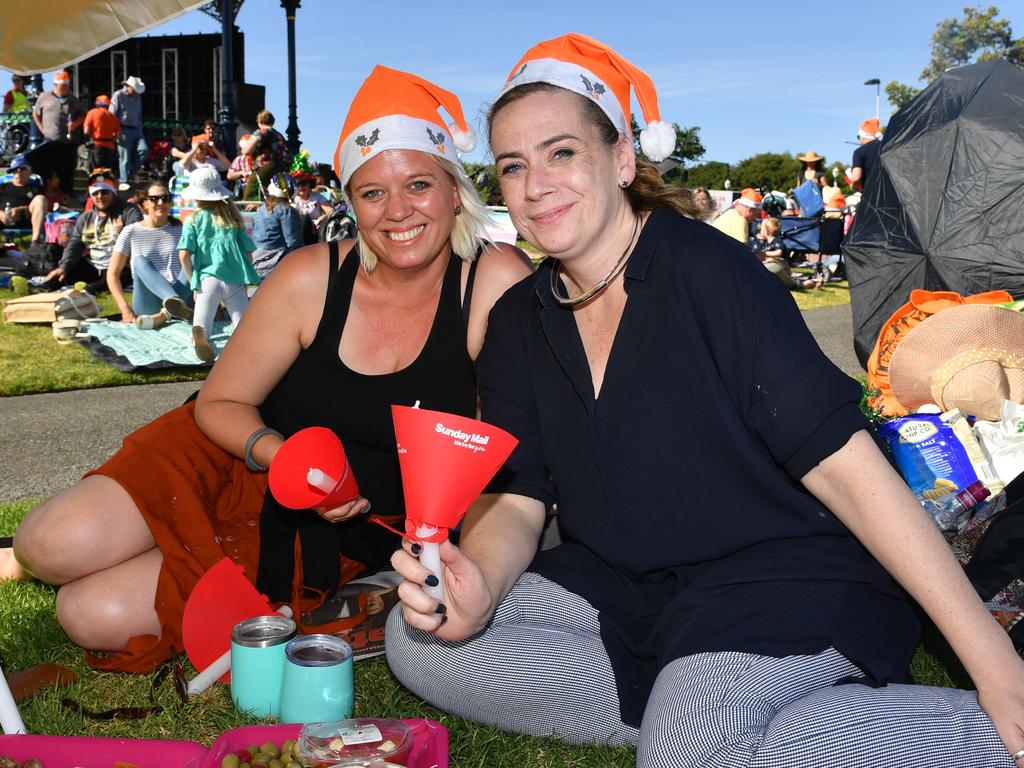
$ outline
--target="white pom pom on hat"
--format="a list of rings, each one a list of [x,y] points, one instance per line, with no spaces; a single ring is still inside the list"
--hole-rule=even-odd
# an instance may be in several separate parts
[[[639,139],[642,151],[652,162],[660,162],[670,156],[675,149],[676,143],[676,131],[672,125],[663,121],[656,120],[648,123],[646,127],[641,131]]]
[[[529,82],[546,82],[577,93],[594,101],[624,135],[630,136],[630,88],[636,94],[646,125],[639,137],[643,153],[652,161],[659,162],[670,156],[676,145],[675,128],[669,123],[661,120],[655,86],[648,75],[608,46],[587,36],[571,33],[534,45],[515,65],[507,78],[503,93]]]
[[[452,136],[454,144],[459,151],[463,153],[471,152],[476,146],[477,140],[476,134],[472,127],[467,125],[465,130],[461,130],[456,123],[449,123],[448,129]]]

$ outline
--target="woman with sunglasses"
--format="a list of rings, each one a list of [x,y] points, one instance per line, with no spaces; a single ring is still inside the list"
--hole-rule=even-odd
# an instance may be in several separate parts
[[[529,262],[517,248],[484,242],[489,216],[457,157],[456,138],[471,135],[456,96],[413,75],[378,66],[357,93],[343,128],[334,162],[360,222],[357,239],[308,246],[292,252],[263,283],[194,402],[178,408],[128,436],[120,453],[72,487],[29,512],[16,533],[13,547],[19,560],[43,580],[58,585],[57,616],[70,638],[87,649],[117,652],[90,662],[110,670],[148,671],[180,643],[184,602],[202,573],[226,556],[244,566],[246,575],[274,602],[292,600],[297,617],[308,589],[327,595],[348,578],[386,568],[400,537],[366,519],[369,506],[390,525],[403,526],[405,509],[391,411],[393,402],[474,416],[478,401],[473,362],[482,344],[490,308],[507,287],[531,273]],[[341,440],[363,496],[324,513],[282,508],[267,492],[267,470],[286,437],[310,425],[331,429]],[[438,112],[442,107],[455,122],[450,127]]]
[[[459,545],[442,543],[443,606],[421,587],[438,583],[408,541],[392,560],[406,579],[398,588],[404,609],[391,614],[386,633],[388,664],[402,682],[437,707],[467,718],[534,735],[557,735],[573,743],[634,743],[640,768],[812,766],[943,766],[1001,768],[1024,764],[1024,666],[1006,633],[988,613],[933,521],[875,445],[859,405],[862,387],[837,369],[817,347],[787,291],[743,246],[699,221],[688,192],[666,186],[654,165],[637,157],[630,125],[631,92],[635,91],[647,125],[638,138],[645,155],[658,162],[674,151],[676,132],[659,118],[655,87],[648,76],[602,43],[577,34],[537,44],[515,65],[490,113],[490,140],[504,199],[519,233],[550,256],[532,277],[511,288],[491,312],[486,343],[478,359],[482,418],[513,433],[520,442],[494,481],[466,516]],[[935,623],[972,677],[978,692],[907,684],[919,628],[911,596]],[[561,545],[537,552],[547,507],[557,502]]]
[[[141,329],[159,328],[172,318],[192,320],[192,293],[178,257],[177,246],[181,236],[182,224],[170,215],[172,198],[167,186],[162,183],[152,183],[145,191],[141,205],[144,214],[142,221],[123,228],[115,244],[106,276],[108,287],[120,310],[122,322],[133,322]],[[126,264],[130,264],[134,284],[130,307],[121,286],[121,274]]]

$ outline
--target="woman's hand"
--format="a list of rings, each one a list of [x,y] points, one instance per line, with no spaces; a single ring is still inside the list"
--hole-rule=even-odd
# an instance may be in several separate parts
[[[323,512],[317,512],[323,519],[330,523],[335,523],[345,521],[365,513],[369,511],[371,505],[369,501],[363,497],[359,497],[354,500],[347,503]]]
[[[1024,748],[1024,662],[1020,662],[991,689],[982,685],[978,685],[978,695],[979,703],[992,721],[1009,753],[1013,755]],[[1016,765],[1024,767],[1024,758],[1017,760]]]
[[[391,558],[392,566],[406,579],[398,586],[398,593],[403,605],[403,615],[410,625],[448,641],[462,640],[481,630],[488,623],[496,608],[496,603],[479,567],[447,539],[439,546],[444,584],[445,603],[441,603],[423,590],[424,581],[433,574],[418,561],[419,545],[405,539],[401,550],[396,551]]]
[[[136,318],[132,310],[128,307],[122,307],[121,310],[121,318],[120,322],[125,323],[131,324],[135,322]]]

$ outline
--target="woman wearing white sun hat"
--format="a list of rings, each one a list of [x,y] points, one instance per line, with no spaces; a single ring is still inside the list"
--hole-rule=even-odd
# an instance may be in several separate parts
[[[638,766],[1009,766],[1024,755],[1024,662],[981,603],[938,530],[871,440],[858,405],[862,389],[821,354],[786,290],[741,244],[689,217],[690,198],[662,185],[653,166],[635,157],[629,126],[630,90],[634,88],[649,130],[660,123],[652,81],[609,47],[578,34],[536,45],[516,64],[490,114],[491,144],[503,195],[519,233],[552,257],[506,294],[491,313],[487,339],[478,361],[482,418],[516,435],[519,445],[465,520],[460,545],[442,543],[445,608],[421,588],[428,573],[407,541],[392,562],[406,578],[386,632],[388,663],[400,680],[431,703],[458,715],[523,733],[559,736],[574,743],[636,743]],[[978,693],[902,684],[917,642],[916,615],[897,581],[916,599],[945,635],[978,686]],[[557,501],[562,545],[537,553],[546,507]],[[642,148],[655,161],[670,153],[673,139],[656,127]]]

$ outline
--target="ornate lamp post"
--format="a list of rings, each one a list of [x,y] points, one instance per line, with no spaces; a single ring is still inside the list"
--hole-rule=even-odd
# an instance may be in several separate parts
[[[299,137],[300,131],[297,124],[296,107],[295,35],[295,14],[300,5],[302,0],[281,0],[281,7],[286,10],[288,56],[289,116],[288,126],[286,130],[288,151],[293,155],[298,154],[301,144]]]
[[[233,60],[234,0],[222,0],[221,7],[222,33],[221,56],[221,72],[222,76],[221,97],[221,103],[219,114],[222,136],[226,153],[229,159],[234,159],[237,147],[236,136],[237,127],[235,106]]]

